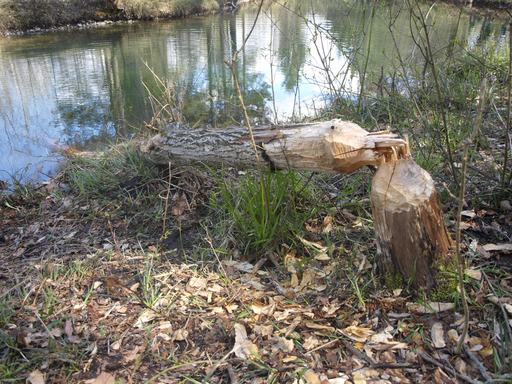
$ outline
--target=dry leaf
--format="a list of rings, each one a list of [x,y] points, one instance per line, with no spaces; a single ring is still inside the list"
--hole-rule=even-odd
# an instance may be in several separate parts
[[[299,288],[299,291],[303,291],[305,288],[313,283],[315,279],[315,272],[311,269],[309,268],[305,270],[302,277],[302,281]]]
[[[128,355],[125,355],[124,358],[125,362],[128,363],[132,362],[139,358],[141,356],[145,349],[145,346],[136,346],[133,350],[128,352]]]
[[[433,344],[435,348],[444,348],[446,345],[444,338],[444,333],[442,323],[438,322],[434,323],[431,329],[431,336]]]
[[[326,326],[319,324],[310,322],[306,322],[306,326],[311,329],[323,330],[327,330],[334,333],[335,332],[335,328],[334,327]]]
[[[18,248],[18,250],[16,250],[12,256],[13,257],[18,257],[22,255],[26,249],[27,248],[20,247],[22,248]]]
[[[253,332],[255,335],[263,337],[272,335],[274,330],[274,327],[271,325],[266,325],[268,326],[262,325],[258,325],[254,327]]]
[[[460,357],[456,359],[455,364],[455,368],[460,374],[467,375],[467,365]]]
[[[476,280],[481,280],[482,276],[482,272],[479,270],[471,269],[467,271],[468,276]]]
[[[157,317],[157,314],[153,311],[147,311],[143,313],[142,313],[134,325],[134,327],[141,329],[144,329],[144,323],[146,323],[153,320],[153,319]]]
[[[388,342],[393,339],[393,337],[390,333],[386,332],[382,332],[370,336],[370,342],[375,343],[384,343]]]
[[[166,341],[172,340],[172,338],[167,334],[162,333],[158,333],[157,336]]]
[[[347,376],[343,375],[342,377],[332,378],[333,379],[328,379],[328,383],[331,384],[344,384],[349,380]]]
[[[181,341],[186,340],[189,334],[189,333],[187,330],[183,329],[178,329],[174,334],[174,340],[179,341]]]
[[[320,343],[319,339],[314,336],[315,335],[311,335],[308,339],[306,339],[303,345],[303,348],[308,351],[318,346]]]
[[[344,329],[343,332],[347,336],[353,340],[359,342],[366,342],[367,338],[375,333],[375,332],[370,329],[371,328],[363,327],[359,327],[355,325],[353,325]]]
[[[115,350],[119,350],[121,346],[122,340],[123,339],[120,339],[116,341],[112,344],[110,345],[111,349]]]
[[[115,377],[105,372],[103,372],[95,379],[85,381],[86,384],[115,384]]]
[[[179,216],[183,215],[184,212],[187,205],[186,201],[182,196],[176,203],[173,207],[172,212],[174,216]]]
[[[321,261],[328,261],[332,259],[325,253],[322,253],[318,255],[315,258],[316,260]]]
[[[296,297],[296,294],[294,290],[290,288],[287,288],[283,294],[287,299],[291,301],[295,301]]]
[[[93,284],[93,289],[95,290],[99,288],[103,283],[102,281],[95,281]]]
[[[459,336],[456,330],[455,329],[451,329],[447,331],[447,333],[448,339],[455,343],[459,342],[458,341]]]
[[[253,272],[254,266],[253,264],[246,262],[241,262],[234,264],[232,267],[242,272],[251,273]]]
[[[320,378],[319,375],[312,370],[310,369],[308,369],[302,376],[302,380],[305,381],[306,384],[321,384]]]
[[[200,277],[194,277],[190,279],[190,280],[187,288],[191,288],[198,289],[202,288],[206,286],[208,282],[208,279]],[[195,290],[192,290],[186,289],[190,292],[191,292]]]
[[[35,370],[29,374],[28,381],[32,384],[45,384],[45,375],[41,372],[39,370]]]
[[[334,317],[336,311],[342,306],[335,302],[334,303],[330,303],[329,306],[324,306],[323,305],[322,310],[324,313],[324,317],[328,318],[330,317]]]
[[[268,315],[268,316],[272,315],[276,307],[276,305],[273,299],[269,297],[269,303],[268,305],[264,305],[260,303],[256,303],[251,306],[251,308],[255,314],[259,314]]]
[[[50,330],[50,335],[52,335],[54,337],[60,337],[64,334],[64,330],[62,328],[58,327]]]
[[[290,314],[289,310],[285,310],[281,312],[275,312],[273,315],[274,318],[278,321],[282,321],[287,318]]]
[[[284,352],[288,353],[292,352],[294,348],[294,344],[293,340],[289,340],[283,337],[280,337],[278,340],[278,347]]]
[[[65,324],[64,331],[68,337],[68,338],[72,336],[73,334],[73,329],[72,322],[70,320],[66,320]]]
[[[237,323],[234,325],[235,333],[235,343],[233,351],[238,358],[243,359],[254,359],[258,351],[257,346],[248,339],[245,327],[241,324]]]
[[[293,273],[291,277],[291,281],[290,283],[291,287],[297,287],[299,285],[299,281],[298,276],[296,273]]]
[[[384,343],[368,345],[368,347],[374,350],[379,351],[384,351],[401,349],[405,349],[409,348],[409,345],[405,343],[399,342],[382,342]]]

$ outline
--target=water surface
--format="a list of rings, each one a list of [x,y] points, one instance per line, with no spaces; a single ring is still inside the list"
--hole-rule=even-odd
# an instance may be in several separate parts
[[[154,76],[171,81],[178,98],[186,99],[184,116],[189,125],[226,126],[243,124],[243,119],[233,87],[232,75],[224,62],[240,49],[256,18],[256,9],[246,8],[236,12],[178,20],[101,25],[78,29],[4,38],[0,40],[0,178],[7,181],[10,175],[45,178],[55,171],[59,151],[67,146],[82,150],[94,150],[104,148],[117,139],[130,137],[149,124],[159,108],[148,98],[148,89],[157,96],[162,88]],[[388,73],[394,68],[397,48],[405,61],[411,65],[422,60],[411,36],[410,16],[406,11],[399,12],[402,1],[377,6],[374,20],[370,25],[370,9],[373,3],[366,1],[341,2],[325,0],[307,8],[299,2],[286,3],[290,10],[278,5],[263,9],[249,41],[233,64],[254,124],[272,121],[298,120],[305,116],[310,116],[330,102],[329,94],[333,92],[342,97],[357,97],[360,85],[359,71],[369,51],[368,72],[373,74]],[[445,6],[434,6],[428,16],[435,24],[432,36],[436,49],[443,49],[452,40],[476,44],[487,39],[504,40],[507,36],[507,22],[470,16]],[[365,93],[376,92],[372,81],[366,81]],[[396,33],[394,42],[388,31],[391,22]],[[312,27],[313,20],[324,31],[323,35]],[[371,44],[369,48],[364,37],[371,30]],[[309,23],[296,13],[304,14]]]

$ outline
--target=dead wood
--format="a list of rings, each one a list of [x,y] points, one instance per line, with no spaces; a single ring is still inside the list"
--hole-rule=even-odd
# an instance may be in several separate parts
[[[334,120],[329,122],[280,126],[266,126],[253,128],[255,138],[260,156],[274,169],[289,169],[293,170],[348,174],[366,165],[379,165],[383,156],[390,153],[393,146],[404,146],[405,142],[387,131],[372,133],[367,132],[355,124],[339,120]],[[255,168],[257,164],[247,131],[244,127],[223,129],[191,128],[179,123],[171,123],[157,136],[139,143],[138,147],[147,158],[154,163],[177,166],[191,165],[201,163],[215,167]]]
[[[415,289],[423,288],[430,289],[436,285],[437,266],[446,264],[451,258],[450,249],[451,241],[446,230],[434,183],[430,175],[415,163],[410,154],[408,144],[387,131],[370,133],[355,124],[339,120],[320,123],[257,127],[253,131],[260,157],[273,169],[281,169],[348,174],[366,165],[379,166],[372,185],[372,201],[380,270],[384,276],[394,276],[398,274]],[[171,123],[158,135],[137,145],[150,161],[160,164],[179,166],[201,163],[215,167],[257,168],[257,163],[247,129],[241,128],[220,129],[190,128],[180,123]]]

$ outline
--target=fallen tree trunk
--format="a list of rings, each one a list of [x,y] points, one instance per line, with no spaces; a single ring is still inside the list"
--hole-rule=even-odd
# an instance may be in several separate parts
[[[445,266],[452,257],[450,251],[451,241],[446,230],[433,180],[430,175],[416,164],[410,155],[408,143],[387,132],[369,133],[355,124],[338,120],[314,124],[304,124],[275,127],[253,127],[254,136],[260,158],[274,169],[283,169],[348,174],[366,165],[379,166],[372,183],[372,204],[379,258],[378,263],[380,272],[387,278],[398,275],[416,289],[424,288],[428,290],[435,286],[438,267]],[[211,166],[247,168],[257,168],[257,163],[247,129],[239,128],[215,130],[211,129],[192,129],[182,124],[172,123],[162,133],[148,140],[140,142],[138,147],[147,158],[156,163],[177,166],[201,163]]]
[[[301,124],[276,127],[267,126],[252,128],[260,157],[275,169],[283,169],[348,174],[366,165],[378,165],[381,161],[382,157],[391,153],[393,147],[405,146],[405,142],[387,131],[374,133],[369,133],[355,124],[338,120],[313,124]],[[160,134],[148,140],[139,143],[138,147],[149,160],[158,164],[166,164],[170,163],[174,166],[192,165],[196,163],[203,163],[210,166],[219,167],[257,168],[257,162],[246,128],[216,129],[192,129],[182,124],[173,123],[166,126]]]

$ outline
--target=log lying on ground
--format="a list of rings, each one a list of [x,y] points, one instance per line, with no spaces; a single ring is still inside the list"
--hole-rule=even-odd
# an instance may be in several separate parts
[[[382,157],[390,154],[392,147],[404,146],[405,142],[387,131],[374,133],[369,133],[355,124],[339,120],[314,124],[303,124],[274,127],[269,126],[252,128],[260,157],[275,169],[289,169],[293,170],[348,174],[366,165],[379,165]],[[211,129],[199,128],[193,129],[178,123],[167,124],[160,134],[148,140],[141,142],[138,146],[142,153],[151,161],[158,164],[181,166],[201,163],[215,167],[255,168],[257,164],[247,128]]]
[[[408,143],[387,132],[369,133],[355,124],[338,120],[328,122],[272,127],[260,127],[253,129],[260,157],[274,168],[307,171],[348,174],[366,165],[378,165],[378,170],[374,176],[372,188],[372,202],[379,257],[378,264],[383,275],[392,277],[399,274],[404,281],[411,281],[412,287],[430,289],[435,286],[438,265],[446,265],[452,256],[450,252],[451,241],[446,230],[433,179],[411,159]],[[138,147],[150,161],[160,164],[179,166],[201,163],[212,166],[255,168],[257,164],[247,128],[239,128],[218,130],[206,129],[192,129],[180,124],[175,123],[167,126],[162,133],[146,141],[140,142]]]

